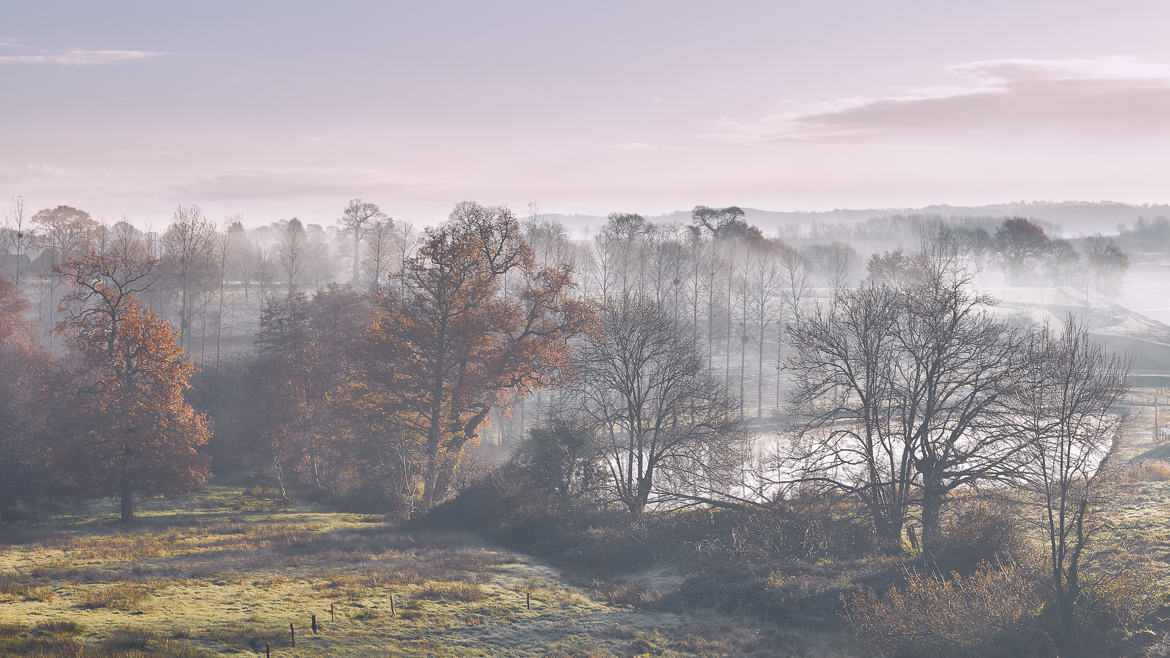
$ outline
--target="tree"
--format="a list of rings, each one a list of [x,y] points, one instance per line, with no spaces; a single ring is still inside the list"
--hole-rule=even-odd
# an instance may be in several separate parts
[[[1031,271],[1033,263],[1047,252],[1051,243],[1043,228],[1025,218],[1012,218],[1004,221],[997,230],[993,238],[995,249],[1001,257],[1005,272],[1012,277],[1020,277]]]
[[[309,297],[299,290],[280,298],[270,298],[263,309],[256,341],[257,357],[252,366],[255,406],[261,411],[262,423],[253,433],[262,443],[255,452],[263,456],[283,496],[295,475],[303,475],[303,483],[317,490],[337,494],[337,471],[343,461],[338,438],[347,433],[346,419],[335,413],[339,407],[333,403],[345,397],[350,385],[363,329],[368,320],[366,297],[353,290],[331,286]]]
[[[203,415],[195,411],[183,398],[195,366],[185,359],[172,327],[151,310],[141,307],[134,296],[148,287],[154,262],[122,260],[92,253],[66,260],[61,270],[74,289],[68,297],[71,313],[58,327],[78,353],[79,365],[68,394],[72,417],[72,432],[62,447],[57,462],[71,467],[78,490],[94,496],[115,495],[120,498],[122,520],[133,519],[135,494],[186,492],[203,485],[208,461],[197,449],[209,440],[210,429]]]
[[[49,367],[48,355],[40,346],[37,328],[24,317],[28,304],[14,284],[0,277],[0,372],[5,373],[0,379],[0,521],[11,522],[18,503],[29,500],[40,488],[41,462],[37,445],[45,420],[41,396],[45,370]]]
[[[15,257],[11,278],[15,286],[19,288],[21,284],[22,270],[22,261],[26,259],[30,250],[38,243],[38,237],[29,225],[29,219],[26,215],[26,206],[22,196],[16,195],[12,200],[10,209],[6,214],[6,220],[4,228],[0,232],[0,245],[4,248],[5,252]]]
[[[612,493],[632,514],[641,515],[649,503],[709,500],[727,494],[732,475],[742,456],[737,449],[744,434],[738,420],[738,403],[710,373],[692,332],[674,321],[673,314],[650,300],[627,293],[623,299],[611,300],[604,315],[602,332],[588,336],[575,358],[580,409],[595,422]]]
[[[390,220],[376,222],[369,230],[367,242],[369,247],[365,261],[365,268],[370,281],[370,289],[376,290],[382,287],[391,271],[392,255],[395,239],[394,225]]]
[[[50,256],[50,272],[40,272],[49,279],[48,320],[48,327],[52,328],[55,324],[57,301],[55,287],[57,268],[65,259],[82,254],[92,248],[98,224],[87,212],[68,206],[63,205],[50,209],[44,209],[34,214],[31,222],[39,227]],[[49,349],[53,351],[53,334],[49,336]]]
[[[554,415],[533,427],[529,435],[521,445],[516,458],[519,463],[524,466],[537,486],[560,503],[568,503],[591,493],[602,483],[606,475],[600,459],[596,434],[596,424],[587,416],[564,413]]]
[[[169,274],[176,282],[180,298],[179,311],[179,344],[190,353],[191,350],[191,325],[197,298],[210,288],[216,272],[215,226],[205,218],[198,206],[178,206],[174,213],[172,221],[162,238],[164,253],[162,263]]]
[[[1083,582],[1082,568],[1087,565],[1089,545],[1107,526],[1100,509],[1114,494],[1109,468],[1118,448],[1119,404],[1126,390],[1127,363],[1108,353],[1089,337],[1086,327],[1070,316],[1059,336],[1047,326],[1028,333],[1023,373],[1013,395],[1013,419],[1021,449],[1021,481],[1036,514],[1032,517],[1046,541],[1050,599],[1056,610],[1057,638],[1062,655],[1079,655],[1081,628],[1075,613],[1093,587]]]
[[[368,335],[367,403],[402,430],[421,438],[425,445],[423,508],[429,508],[445,496],[466,447],[477,439],[479,429],[494,405],[543,387],[566,365],[569,354],[568,339],[588,327],[591,305],[568,297],[572,284],[569,267],[532,271],[532,254],[511,211],[465,202],[456,206],[447,225],[428,231],[422,247],[407,261],[401,291],[388,290],[379,296]],[[502,282],[509,272],[530,272],[519,295],[501,296]]]
[[[969,292],[967,276],[957,266],[951,245],[942,242],[920,257],[913,277],[890,284],[870,281],[858,289],[839,291],[828,309],[818,308],[799,316],[790,333],[794,352],[789,364],[797,390],[796,401],[808,416],[783,466],[798,476],[781,484],[821,484],[857,497],[865,505],[879,534],[896,548],[909,506],[915,501],[921,505],[924,549],[934,551],[940,540],[940,514],[952,491],[985,481],[1011,479],[1018,446],[1007,440],[1007,398],[1013,382],[1019,343],[1018,334],[983,310],[992,300]]]
[[[350,201],[344,210],[339,222],[343,232],[352,236],[353,242],[352,269],[352,285],[357,287],[359,283],[360,263],[360,245],[363,238],[372,230],[382,224],[393,227],[393,220],[380,210],[376,204],[355,198]]]
[[[1116,292],[1119,288],[1130,265],[1128,257],[1121,249],[1112,238],[1104,237],[1098,234],[1084,239],[1084,249],[1093,287],[1102,292]]]
[[[1007,396],[1013,386],[1019,352],[1019,333],[1003,324],[985,310],[994,300],[968,291],[969,275],[955,267],[950,245],[941,245],[942,253],[928,254],[926,276],[922,282],[903,287],[898,317],[896,359],[892,364],[894,389],[899,413],[900,440],[911,449],[914,468],[920,476],[924,551],[935,551],[939,540],[941,511],[951,492],[989,480],[1011,480],[1015,448],[1006,440]]]
[[[298,282],[304,273],[308,252],[307,239],[303,225],[296,217],[287,222],[281,235],[278,250],[279,261],[285,273],[289,293],[291,294],[297,287]]]
[[[891,546],[898,546],[914,493],[913,447],[900,440],[891,371],[896,355],[896,318],[902,298],[892,286],[867,283],[856,289],[837,291],[829,305],[799,311],[787,328],[792,351],[786,364],[794,385],[792,402],[805,418],[789,451],[779,456],[774,483],[783,489],[795,485],[839,492],[854,497],[863,505],[878,535]]]

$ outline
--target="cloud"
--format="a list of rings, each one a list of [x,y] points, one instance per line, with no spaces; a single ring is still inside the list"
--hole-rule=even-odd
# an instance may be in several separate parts
[[[60,178],[67,175],[67,171],[61,168],[48,165],[33,163],[26,164],[26,171],[32,175],[37,177]]]
[[[117,50],[93,50],[71,49],[57,52],[42,52],[38,54],[12,55],[0,56],[0,64],[49,64],[63,66],[89,66],[106,64],[121,61],[133,60],[164,56],[171,53],[163,51]],[[19,47],[13,41],[10,47]]]
[[[0,183],[11,184],[33,184],[41,182],[59,180],[69,174],[65,169],[49,165],[37,163],[28,163],[23,167],[0,168]]]
[[[424,180],[371,169],[295,167],[261,168],[244,167],[218,173],[200,175],[194,183],[173,187],[170,193],[188,198],[223,200],[320,197],[326,196],[366,194],[372,192],[398,191],[420,187],[426,184]]]
[[[22,44],[20,40],[16,38],[10,37],[0,37],[0,48],[10,48],[15,49],[22,48]]]
[[[1100,58],[1052,60],[1016,59],[984,60],[953,65],[946,70],[961,80],[961,85],[911,90],[902,95],[879,98],[845,98],[815,103],[789,102],[769,114],[753,120],[721,119],[700,139],[748,145],[788,141],[851,141],[912,135],[1031,134],[1138,136],[1170,132],[1170,66],[1147,63],[1131,57],[1106,57]]]
[[[599,144],[600,147],[613,150],[632,151],[644,151],[661,150],[663,147],[648,143],[632,141],[633,142],[625,142],[609,144]]]

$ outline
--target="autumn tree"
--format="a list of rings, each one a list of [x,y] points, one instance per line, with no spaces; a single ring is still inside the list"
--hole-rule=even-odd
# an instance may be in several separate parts
[[[42,474],[40,454],[36,442],[44,428],[45,414],[41,397],[45,371],[49,364],[48,354],[39,347],[39,333],[35,325],[25,318],[27,303],[13,283],[0,277],[0,372],[4,373],[0,380],[0,521],[11,521],[19,504],[27,501],[39,488],[38,476]]]
[[[186,402],[184,395],[195,366],[185,358],[173,328],[153,311],[139,305],[137,298],[150,284],[154,261],[122,259],[91,253],[68,259],[60,268],[73,289],[65,301],[70,314],[57,328],[76,350],[78,363],[67,396],[72,415],[71,432],[58,453],[58,463],[74,472],[73,482],[84,494],[119,496],[123,521],[134,518],[134,496],[144,494],[175,494],[201,487],[207,474],[207,459],[197,450],[208,441],[210,430],[206,419]]]
[[[532,251],[522,238],[518,222],[509,210],[464,202],[455,207],[447,224],[429,231],[420,249],[407,261],[401,291],[387,291],[379,296],[368,334],[367,403],[405,432],[421,438],[425,448],[422,506],[427,509],[445,497],[466,446],[477,440],[479,431],[493,407],[546,385],[569,359],[568,339],[587,327],[590,305],[568,297],[573,284],[568,267],[534,270]],[[502,282],[509,273],[528,273],[519,295],[501,296]]]
[[[1004,221],[997,230],[993,238],[994,247],[1001,259],[1005,272],[1012,277],[1019,277],[1030,272],[1033,264],[1048,251],[1052,242],[1042,227],[1024,218],[1012,218]]]

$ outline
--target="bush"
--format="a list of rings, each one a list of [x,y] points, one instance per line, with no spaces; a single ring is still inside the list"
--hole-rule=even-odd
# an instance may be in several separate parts
[[[1026,532],[1017,512],[987,500],[973,499],[956,501],[952,513],[945,519],[944,530],[939,549],[931,556],[934,568],[943,573],[956,572],[962,575],[972,575],[982,563],[1004,559],[1015,562],[1026,559],[1030,552]]]
[[[864,643],[902,657],[929,656],[1045,655],[1050,652],[1051,642],[1038,630],[1033,621],[1041,606],[1041,598],[1027,570],[1013,562],[1002,561],[994,564],[982,563],[972,575],[966,577],[953,573],[947,576],[907,570],[903,588],[893,587],[881,595],[868,590],[846,597],[844,616]]]

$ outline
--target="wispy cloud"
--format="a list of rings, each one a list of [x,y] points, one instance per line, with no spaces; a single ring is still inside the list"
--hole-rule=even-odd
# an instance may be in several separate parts
[[[598,144],[602,148],[613,150],[632,151],[647,151],[660,150],[664,147],[644,142],[630,141],[632,142],[624,142],[609,144]]]
[[[21,40],[13,37],[4,37],[0,36],[0,48],[21,48],[22,46]]]
[[[292,167],[262,168],[244,167],[221,172],[200,175],[194,183],[173,187],[170,193],[188,198],[220,200],[256,199],[364,194],[417,188],[428,184],[425,180],[372,169],[341,168]]]
[[[5,169],[0,169],[0,183],[13,184],[27,184],[61,179],[69,174],[65,169],[58,167],[41,163],[28,163],[22,167],[12,167]]]
[[[142,59],[163,56],[171,53],[163,51],[120,50],[95,50],[72,49],[64,51],[50,52],[43,51],[37,54],[8,55],[0,56],[0,64],[46,64],[64,66],[90,66],[107,64],[115,62]],[[17,44],[9,47],[18,47]]]
[[[1048,60],[1020,59],[984,60],[953,65],[946,70],[960,79],[956,86],[908,90],[904,95],[876,98],[843,98],[814,103],[788,102],[773,112],[753,120],[721,119],[701,139],[749,145],[783,141],[847,141],[911,135],[958,135],[974,133],[1055,133],[1127,135],[1134,136],[1170,132],[1170,66],[1148,63],[1132,57],[1105,57],[1101,58]]]

